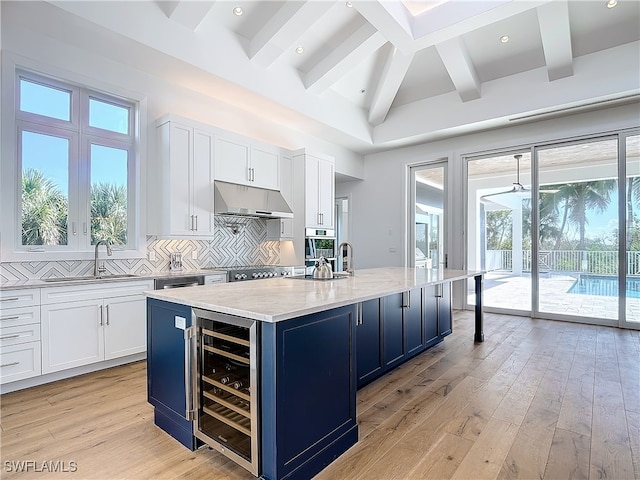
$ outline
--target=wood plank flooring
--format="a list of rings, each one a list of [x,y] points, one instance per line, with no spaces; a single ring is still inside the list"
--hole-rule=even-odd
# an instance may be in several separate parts
[[[316,480],[467,479],[640,479],[640,332],[503,315],[485,314],[485,343],[474,344],[472,312],[455,312],[454,333],[441,344],[421,354],[360,391],[357,398],[360,441],[317,476]],[[153,425],[153,412],[146,400],[145,362],[141,362],[0,396],[1,478],[165,479],[250,479],[254,477],[213,450],[189,451]]]

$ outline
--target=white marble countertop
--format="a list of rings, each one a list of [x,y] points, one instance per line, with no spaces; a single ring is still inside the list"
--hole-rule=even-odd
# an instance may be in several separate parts
[[[276,322],[401,292],[414,288],[459,280],[479,275],[484,272],[474,271],[390,267],[358,270],[354,276],[330,280],[316,280],[287,277],[165,290],[157,290],[146,292],[148,297],[222,313],[268,322]]]

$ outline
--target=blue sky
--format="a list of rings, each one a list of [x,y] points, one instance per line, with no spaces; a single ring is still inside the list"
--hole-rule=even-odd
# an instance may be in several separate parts
[[[68,139],[24,130],[22,138],[22,169],[33,168],[41,171],[58,185],[64,194],[68,194],[69,150],[71,146]],[[66,121],[70,120],[70,105],[71,93],[22,80],[20,84],[21,90],[20,110],[38,114]],[[98,181],[122,185],[126,184],[127,162],[127,151],[94,144],[90,145],[91,170],[91,183]],[[126,108],[93,99],[89,99],[89,124],[94,127],[121,133],[127,133],[128,125],[128,112]]]

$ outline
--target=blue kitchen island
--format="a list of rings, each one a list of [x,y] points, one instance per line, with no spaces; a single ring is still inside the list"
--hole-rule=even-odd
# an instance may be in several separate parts
[[[322,281],[297,278],[278,278],[246,283],[235,283],[148,292],[148,397],[155,410],[155,423],[193,451],[204,443],[193,432],[199,428],[193,418],[203,409],[225,421],[217,412],[223,410],[240,419],[238,428],[253,439],[254,447],[240,459],[226,435],[217,435],[209,445],[243,465],[255,475],[267,479],[309,479],[358,441],[358,427],[356,419],[356,390],[440,341],[451,332],[451,282],[476,277],[476,299],[481,300],[482,272],[401,268],[378,268],[358,271],[351,277]],[[194,373],[194,364],[204,364],[207,349],[244,361],[249,372],[250,355],[257,356],[251,363],[256,375],[245,395],[213,380],[198,383],[194,378],[208,373]],[[243,327],[252,332],[251,341],[238,340],[247,346],[234,354],[197,343],[188,332],[198,328],[228,341],[230,335],[211,333],[218,328],[221,333],[230,321],[243,337]],[[197,328],[198,312],[208,312],[219,321]],[[482,341],[482,304],[476,308],[476,341]],[[212,410],[208,398],[218,400],[224,407]],[[198,385],[212,386],[214,396]],[[258,420],[250,424],[250,416]]]

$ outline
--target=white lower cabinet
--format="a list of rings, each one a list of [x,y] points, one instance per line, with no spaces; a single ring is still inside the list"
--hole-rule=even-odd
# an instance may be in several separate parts
[[[1,382],[2,384],[37,376],[41,374],[41,345],[39,341],[24,343],[2,347],[0,354],[0,360]]]
[[[104,352],[106,360],[116,358],[146,351],[146,297],[139,295],[112,299],[104,304],[107,311],[106,324],[104,330]]]
[[[80,366],[104,360],[104,351],[103,302],[90,300],[47,305],[42,305],[41,310],[42,332],[43,336],[42,355],[42,372],[46,374],[66,369]]]
[[[125,281],[108,287],[85,289],[81,288],[61,288],[54,292],[43,290],[43,301],[91,297],[90,300],[58,301],[41,305],[42,339],[42,374],[50,373],[112,359],[146,351],[146,300],[141,291],[152,289],[152,283],[138,282],[128,286]]]
[[[40,289],[12,290],[0,291],[0,384],[27,379],[41,374],[41,348],[40,301]]]

